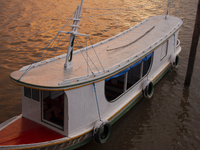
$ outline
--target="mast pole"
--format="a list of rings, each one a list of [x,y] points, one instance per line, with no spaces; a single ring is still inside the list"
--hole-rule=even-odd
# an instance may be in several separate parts
[[[64,67],[65,70],[73,67],[72,57],[73,55],[73,49],[74,45],[75,35],[79,33],[77,31],[79,26],[78,25],[80,20],[82,8],[83,2],[83,0],[81,0],[81,5],[77,5],[79,6],[77,8],[74,15],[74,19],[73,19],[74,21],[72,26],[71,24],[72,29],[70,33],[71,33],[70,39],[69,42],[67,53],[65,62]]]
[[[165,19],[167,19],[169,6],[170,2],[170,0],[168,0],[167,9],[167,10],[166,14]]]

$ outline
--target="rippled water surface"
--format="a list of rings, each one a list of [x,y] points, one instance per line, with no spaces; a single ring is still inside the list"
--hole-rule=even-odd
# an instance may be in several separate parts
[[[108,141],[104,145],[99,145],[91,142],[78,149],[126,149],[149,150],[167,150],[172,149],[179,150],[196,150],[200,149],[200,64],[200,46],[198,48],[191,86],[188,88],[184,87],[184,83],[194,23],[198,0],[177,0],[170,4],[169,14],[178,16],[183,19],[184,23],[180,31],[179,38],[181,42],[182,50],[180,57],[180,64],[178,69],[167,73],[164,77],[155,87],[155,93],[151,99],[143,99],[118,121],[112,127],[112,132]],[[12,117],[21,113],[21,88],[10,81],[9,74],[13,71],[19,69],[23,66],[32,63],[41,52],[61,28],[72,14],[81,0],[33,0],[0,0],[0,11],[0,123]],[[155,15],[163,15],[166,11],[167,0],[92,0],[94,1],[84,0],[83,9],[79,32],[89,34],[92,42],[93,43],[103,40],[129,28],[135,25],[148,17]],[[55,53],[57,56],[66,52],[66,48],[64,47]],[[79,41],[85,41],[81,37]],[[91,8],[98,8],[101,10],[95,9],[88,9]],[[124,9],[129,7],[128,11]],[[49,55],[55,54],[51,53]]]

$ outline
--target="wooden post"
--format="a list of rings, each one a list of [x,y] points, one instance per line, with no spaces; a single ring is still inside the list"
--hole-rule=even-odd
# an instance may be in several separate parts
[[[199,39],[200,31],[200,0],[199,0],[198,5],[196,17],[195,27],[194,28],[192,42],[190,52],[188,64],[186,77],[185,80],[185,84],[186,86],[190,86],[191,79],[193,71],[193,70],[196,54]]]

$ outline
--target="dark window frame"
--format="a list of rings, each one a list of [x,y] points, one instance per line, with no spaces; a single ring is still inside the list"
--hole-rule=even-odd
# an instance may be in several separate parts
[[[40,90],[36,89],[35,89],[24,87],[24,96],[31,99],[35,100],[39,102],[40,100]]]
[[[146,57],[137,62],[130,67],[126,69],[129,70],[125,73],[120,75],[123,71],[118,74],[111,77],[105,80],[104,93],[105,91],[105,98],[106,98],[108,102],[113,102],[115,101],[130,89],[133,87],[142,79],[147,75],[152,65],[153,61],[153,51],[146,59]],[[109,84],[113,81],[111,80],[119,80],[120,77],[121,79],[121,82],[126,84],[123,85],[124,89],[123,92],[119,93],[121,94],[117,94],[116,93],[118,92],[116,88],[115,90],[115,84],[111,85]],[[132,80],[134,77],[134,75],[130,73],[135,71],[133,69],[138,70],[138,74],[135,77],[135,81],[132,81],[130,76],[132,75]],[[108,86],[113,86],[113,91],[109,90],[112,89]],[[123,78],[124,80],[123,82],[122,80]],[[114,94],[116,94],[116,95],[114,97]],[[128,75],[127,76],[127,77],[124,76]],[[122,89],[122,84],[121,87]],[[139,66],[139,70],[138,68]],[[110,97],[109,95],[110,93]],[[121,76],[118,76],[119,75]],[[116,76],[118,77],[115,77]],[[115,79],[116,78],[118,79]],[[131,82],[133,83],[130,83]],[[119,86],[118,87],[119,89]]]

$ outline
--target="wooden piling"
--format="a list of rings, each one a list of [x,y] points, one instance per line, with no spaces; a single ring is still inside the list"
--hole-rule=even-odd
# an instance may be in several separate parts
[[[200,0],[199,0],[198,5],[196,17],[195,26],[194,28],[192,42],[190,52],[188,64],[186,77],[185,80],[185,86],[190,86],[191,79],[193,71],[195,59],[196,57],[196,53],[199,39],[200,31]]]

